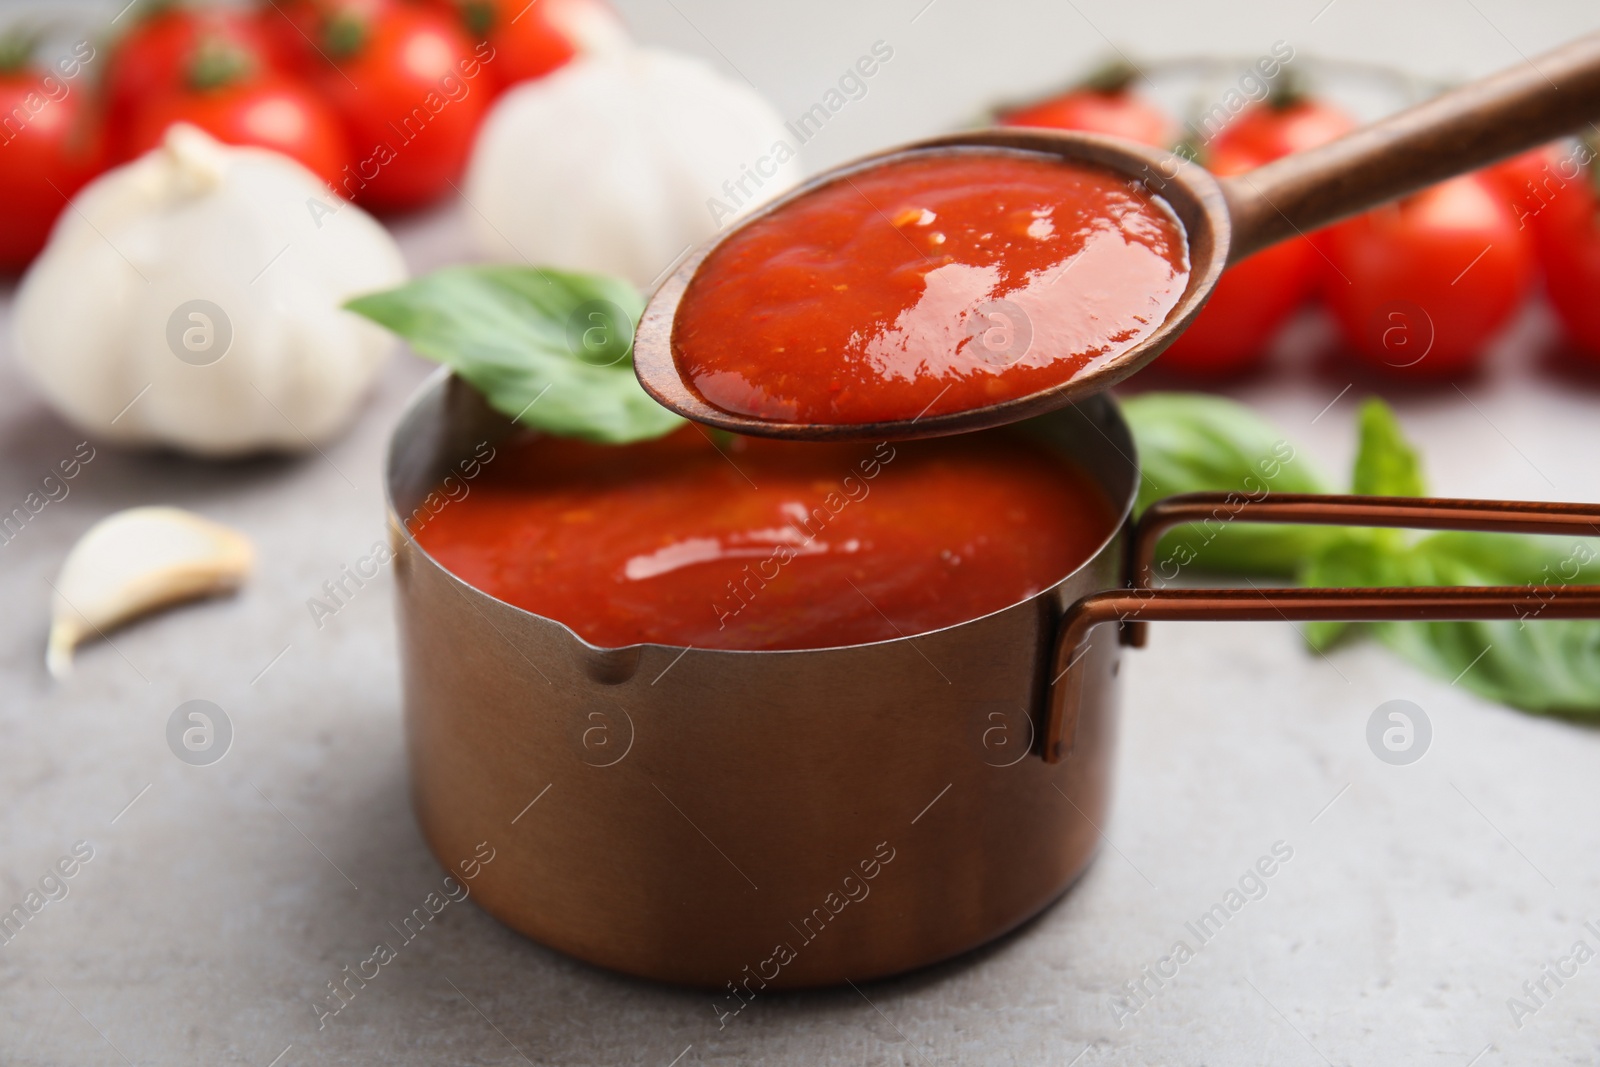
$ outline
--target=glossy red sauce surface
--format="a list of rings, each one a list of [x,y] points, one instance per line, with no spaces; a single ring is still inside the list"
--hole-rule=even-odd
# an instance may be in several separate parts
[[[926,632],[1007,607],[1057,582],[1089,558],[1113,528],[1114,514],[1099,488],[1071,464],[1016,435],[989,435],[872,445],[738,439],[721,455],[698,430],[689,427],[658,441],[617,448],[531,435],[503,443],[464,495],[411,525],[419,543],[450,572],[494,597],[566,624],[593,644],[610,647],[646,642],[728,649],[800,649],[864,643]]]
[[[1183,293],[1189,272],[1185,235],[1176,217],[1140,185],[1106,170],[1010,149],[918,153],[827,184],[750,223],[713,250],[691,280],[675,316],[671,343],[680,375],[704,400],[725,411],[779,421],[855,424],[972,409],[1065,383],[1090,364],[1124,352],[1156,330]]]

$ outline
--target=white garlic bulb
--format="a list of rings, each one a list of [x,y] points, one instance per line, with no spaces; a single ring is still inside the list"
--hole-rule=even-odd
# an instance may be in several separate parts
[[[769,103],[743,82],[726,78],[700,60],[657,49],[620,48],[577,58],[549,76],[514,87],[496,102],[478,135],[467,176],[465,216],[483,253],[494,259],[618,275],[646,288],[680,255],[756,205],[792,187],[802,176],[795,138]]]
[[[53,408],[83,432],[118,443],[165,445],[208,456],[306,448],[342,429],[395,343],[385,331],[340,306],[350,296],[403,283],[407,275],[398,247],[380,224],[334,194],[299,163],[264,149],[225,146],[192,126],[171,127],[162,146],[98,179],[78,193],[22,282],[15,306],[15,345],[20,361]]]

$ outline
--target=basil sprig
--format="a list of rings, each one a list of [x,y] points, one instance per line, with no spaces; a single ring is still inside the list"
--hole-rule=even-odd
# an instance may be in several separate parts
[[[1326,529],[1308,540],[1300,527],[1255,526],[1247,537],[1233,523],[1194,553],[1193,566],[1207,570],[1267,574],[1295,573],[1302,585],[1337,586],[1519,585],[1529,590],[1518,620],[1450,622],[1312,623],[1304,630],[1309,645],[1321,649],[1368,634],[1417,666],[1482,696],[1527,711],[1589,719],[1600,717],[1600,620],[1541,620],[1540,606],[1559,596],[1562,585],[1600,584],[1600,541],[1460,531],[1422,535],[1404,530]],[[1157,484],[1146,483],[1139,503],[1178,491],[1245,491],[1259,481],[1263,462],[1283,452],[1282,435],[1248,408],[1213,396],[1148,393],[1123,403],[1144,465]],[[1388,406],[1373,398],[1361,407],[1351,492],[1380,495],[1427,495],[1421,459]],[[1308,468],[1284,464],[1285,477],[1271,485],[1275,492],[1319,491]],[[1187,527],[1170,534],[1193,546],[1200,527]]]
[[[633,327],[644,307],[639,293],[629,284],[613,277],[518,266],[470,265],[447,267],[391,290],[356,297],[344,306],[402,336],[420,355],[448,366],[482,393],[493,408],[532,428],[603,443],[620,444],[663,436],[684,421],[649,397],[639,385],[632,368]]]
[[[1147,393],[1123,400],[1121,407],[1132,428],[1143,475],[1136,507],[1139,512],[1157,499],[1184,492],[1230,491],[1245,499],[1259,499],[1264,495],[1331,492],[1331,486],[1309,461],[1277,429],[1248,407],[1214,395],[1179,393]],[[1224,526],[1178,528],[1163,538],[1156,558],[1192,559],[1195,567],[1212,572],[1289,577],[1337,533],[1312,526],[1269,526],[1234,521]]]

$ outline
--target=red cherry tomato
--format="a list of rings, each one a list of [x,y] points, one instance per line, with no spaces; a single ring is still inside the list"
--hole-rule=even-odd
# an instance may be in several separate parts
[[[181,88],[195,52],[202,40],[220,42],[264,65],[271,65],[279,52],[264,23],[253,14],[221,8],[193,8],[169,5],[140,20],[111,48],[104,79],[110,129],[122,131],[146,100]]]
[[[496,87],[502,88],[551,73],[593,44],[597,36],[608,33],[621,38],[623,31],[616,13],[602,0],[541,0],[531,5],[525,0],[443,0],[456,14],[472,41],[487,41],[494,59],[486,65]]]
[[[1324,288],[1325,297],[1351,351],[1374,368],[1402,377],[1441,378],[1473,368],[1480,361],[1487,343],[1518,309],[1531,280],[1534,262],[1532,243],[1498,190],[1481,175],[1469,175],[1441,183],[1398,203],[1380,208],[1329,229],[1325,246],[1332,268]]]
[[[338,52],[342,44],[348,48],[350,35],[359,35],[367,23],[380,17],[395,5],[396,0],[263,0],[257,11],[257,18],[270,42],[279,69],[292,74],[310,77],[327,64],[330,52]]]
[[[1160,367],[1191,377],[1222,377],[1239,374],[1258,365],[1267,355],[1268,345],[1280,328],[1314,291],[1319,277],[1320,254],[1307,240],[1296,238],[1267,248],[1226,269],[1207,304],[1196,319],[1160,357]],[[1244,172],[1263,162],[1226,149],[1211,156],[1208,168],[1220,176]]]
[[[1239,374],[1256,366],[1266,357],[1270,341],[1317,287],[1323,257],[1308,239],[1296,238],[1265,249],[1226,269],[1201,314],[1160,357],[1160,366],[1191,377],[1217,377]],[[1238,174],[1282,156],[1331,141],[1354,127],[1353,120],[1333,106],[1303,97],[1289,104],[1267,101],[1245,110],[1213,139],[1206,157],[1207,168],[1219,176]]]
[[[60,77],[57,73],[24,67],[0,72],[0,115],[7,118],[0,130],[0,202],[6,206],[0,213],[0,272],[18,272],[44,246],[54,222],[70,197],[102,168],[104,159],[102,129],[83,80]]]
[[[257,10],[257,18],[279,67],[287,73],[304,74],[312,70],[325,13],[315,0],[262,0]]]
[[[399,211],[421,207],[449,191],[463,170],[480,119],[489,102],[493,88],[486,75],[487,45],[476,51],[452,20],[432,9],[396,5],[384,8],[374,17],[357,17],[345,10],[324,29],[332,65],[324,61],[316,72],[316,87],[343,119],[353,160],[338,184],[346,194],[378,211]]]
[[[1600,192],[1597,188],[1596,149],[1585,141],[1556,156],[1548,172],[1540,168],[1540,180],[1534,183],[1539,196],[1527,192],[1521,218],[1530,228],[1544,272],[1548,297],[1568,336],[1579,352],[1600,362]]]
[[[1009,112],[1000,118],[1000,125],[1037,127],[1078,130],[1115,136],[1159,147],[1168,147],[1177,139],[1175,123],[1167,114],[1123,85],[1114,89],[1080,88],[1042,102]]]
[[[339,116],[309,88],[276,74],[250,77],[210,88],[184,88],[147,102],[139,112],[125,141],[131,154],[141,153],[159,144],[167,128],[175,122],[190,122],[225,143],[270,148],[296,160],[324,181],[337,187],[350,156]]]
[[[1336,105],[1301,94],[1292,92],[1281,98],[1272,97],[1246,109],[1218,135],[1212,146],[1215,151],[1239,152],[1264,163],[1336,140],[1355,129],[1356,121]],[[1311,244],[1321,247],[1322,233],[1309,236]]]
[[[1485,168],[1480,173],[1494,183],[1507,195],[1516,199],[1531,195],[1528,186],[1538,186],[1546,180],[1548,171],[1559,162],[1561,145],[1557,143],[1538,147]]]
[[[1323,144],[1342,136],[1355,128],[1355,121],[1342,110],[1331,104],[1308,97],[1295,97],[1286,101],[1266,100],[1245,109],[1217,135],[1211,147],[1215,151],[1226,149],[1264,162]]]

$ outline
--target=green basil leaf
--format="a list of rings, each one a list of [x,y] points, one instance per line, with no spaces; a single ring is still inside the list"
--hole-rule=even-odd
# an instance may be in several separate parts
[[[1355,419],[1355,467],[1350,472],[1350,492],[1370,496],[1427,496],[1427,480],[1422,475],[1422,458],[1407,439],[1392,408],[1377,397],[1367,397]],[[1347,540],[1372,542],[1391,552],[1405,552],[1405,547],[1416,539],[1417,535],[1405,530],[1360,530],[1344,530]],[[1341,623],[1335,622],[1323,628],[1323,634],[1343,628]]]
[[[1431,535],[1418,542],[1409,553],[1411,576],[1419,584],[1522,585],[1552,587],[1600,582],[1600,544],[1591,538],[1571,538],[1451,531]]]
[[[1141,512],[1154,500],[1173,494],[1206,491],[1236,492],[1254,499],[1281,493],[1318,493],[1330,491],[1327,483],[1274,426],[1242,404],[1216,396],[1180,393],[1147,393],[1123,400],[1121,406],[1133,432],[1144,474],[1136,507]],[[1237,521],[1224,524],[1194,525],[1173,530],[1158,547],[1158,558],[1190,559],[1198,569],[1248,574],[1292,575],[1314,554],[1339,536],[1338,531],[1308,526],[1261,525]]]
[[[1339,588],[1407,585],[1404,571],[1392,550],[1382,542],[1369,538],[1344,536],[1323,547],[1300,571],[1298,581],[1302,586]],[[1331,621],[1313,621],[1303,624],[1302,635],[1310,647],[1317,651],[1325,651],[1346,637],[1355,635],[1368,624]]]
[[[1420,456],[1405,436],[1394,411],[1379,398],[1370,398],[1361,405],[1357,419],[1358,448],[1353,465],[1351,493],[1364,495],[1419,496],[1427,495]],[[1407,530],[1376,528],[1346,528],[1330,550],[1311,562],[1299,576],[1302,584],[1309,586],[1346,587],[1402,584],[1397,558],[1416,537]],[[1322,650],[1360,629],[1362,625],[1340,622],[1321,622],[1308,625],[1302,633],[1314,649]]]
[[[1555,620],[1541,617],[1545,605],[1561,596],[1562,586],[1600,583],[1600,547],[1593,541],[1497,534],[1447,532],[1421,539],[1397,560],[1402,573],[1396,585],[1524,585],[1528,591],[1518,608],[1519,620],[1372,624],[1374,634],[1394,651],[1428,671],[1487,698],[1528,711],[1574,717],[1600,716],[1600,620]]]
[[[1210,569],[1297,572],[1302,585],[1338,588],[1459,585],[1525,586],[1519,620],[1480,622],[1309,623],[1302,631],[1310,647],[1323,651],[1345,637],[1368,631],[1413,664],[1483,697],[1531,712],[1600,719],[1600,620],[1541,620],[1542,609],[1568,585],[1600,583],[1600,541],[1451,531],[1421,538],[1402,530],[1225,526],[1195,554],[1197,563]],[[1323,492],[1325,486],[1270,426],[1246,408],[1221,398],[1149,393],[1123,403],[1147,473],[1138,504],[1141,510],[1155,499],[1178,492],[1225,490],[1258,495],[1263,475],[1272,492]],[[1387,405],[1372,399],[1362,406],[1352,491],[1374,495],[1426,495],[1421,459]],[[1262,457],[1279,460],[1280,470],[1257,465]],[[1193,539],[1202,526],[1174,532]]]
[[[391,290],[356,297],[345,306],[402,336],[419,354],[449,367],[483,394],[493,408],[531,427],[554,434],[616,444],[663,436],[684,421],[649,397],[635,379],[631,361],[634,326],[643,306],[639,293],[628,283],[611,277],[516,266],[472,265],[445,268]]]
[[[1352,493],[1364,495],[1410,496],[1418,497],[1428,495],[1419,454],[1406,438],[1392,409],[1380,399],[1370,397],[1360,408],[1358,419],[1359,443],[1352,476]]]

